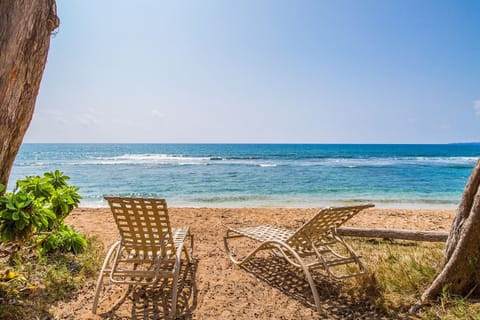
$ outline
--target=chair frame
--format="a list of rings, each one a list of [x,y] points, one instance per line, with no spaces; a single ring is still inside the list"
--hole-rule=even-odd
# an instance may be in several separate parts
[[[320,313],[320,299],[311,271],[322,268],[330,278],[343,279],[366,274],[367,270],[360,258],[350,246],[336,232],[337,228],[364,209],[374,207],[373,203],[355,206],[337,207],[329,207],[321,210],[294,232],[290,230],[270,225],[262,225],[254,227],[236,228],[225,226],[226,232],[224,239],[225,248],[230,259],[235,265],[243,266],[247,263],[260,251],[270,250],[277,256],[283,257],[288,263],[303,270],[312,292],[317,310]],[[233,239],[246,238],[261,243],[246,256],[240,259],[236,259],[229,245],[229,241]],[[334,272],[333,267],[353,264],[357,271],[340,273]],[[338,253],[332,246],[340,245],[348,255]]]
[[[190,232],[189,227],[171,228],[166,201],[165,199],[151,198],[104,196],[108,202],[120,234],[120,239],[111,246],[107,253],[97,280],[92,312],[96,313],[101,289],[104,277],[108,275],[111,283],[117,284],[138,285],[146,286],[155,284],[161,279],[172,278],[172,306],[169,318],[175,318],[178,295],[178,279],[183,252],[187,263],[192,263],[193,247],[193,236]],[[188,237],[190,241],[190,249],[184,244]],[[126,269],[121,269],[125,265],[131,266]],[[163,268],[165,264],[169,268]]]

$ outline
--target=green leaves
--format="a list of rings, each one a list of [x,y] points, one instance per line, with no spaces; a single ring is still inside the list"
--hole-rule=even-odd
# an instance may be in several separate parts
[[[78,193],[78,188],[71,186],[62,186],[53,193],[50,199],[50,208],[55,214],[57,218],[57,222],[61,224],[71,211],[79,205],[81,197]]]
[[[55,251],[60,251],[65,253],[70,252],[76,254],[84,252],[87,245],[87,241],[83,235],[75,230],[71,226],[62,225],[56,232],[50,235],[44,237],[42,248],[43,253],[47,253]]]
[[[18,241],[23,242],[29,238],[35,229],[35,225],[32,225],[31,220],[32,216],[34,213],[34,206],[32,205],[34,197],[33,195],[22,190],[20,190],[16,193],[7,193],[1,197],[0,204],[0,231],[2,234],[2,241]]]
[[[53,172],[46,172],[43,177],[37,176],[28,176],[24,179],[17,181],[15,190],[12,192],[8,192],[0,196],[0,225],[1,241],[6,242],[18,241],[21,247],[27,241],[31,240],[36,232],[47,232],[53,235],[57,235],[57,240],[65,241],[77,237],[77,233],[69,231],[63,223],[65,219],[71,211],[79,205],[81,197],[78,193],[79,189],[73,186],[69,186],[67,182],[70,178],[60,171],[56,170]],[[72,247],[71,251],[81,250],[83,237],[77,241],[69,240]],[[70,235],[70,237],[58,236],[63,233]],[[2,185],[0,185],[0,193],[6,188]],[[56,246],[52,242],[52,248]]]
[[[55,189],[52,184],[51,185],[46,177],[34,176],[28,176],[23,180],[18,180],[16,184],[18,190],[22,190],[35,196],[35,198],[43,198],[48,199],[54,191]]]
[[[12,220],[17,221],[21,218],[20,217],[19,212],[16,211],[12,213]]]
[[[70,177],[65,175],[64,174],[64,173],[58,170],[53,171],[55,172],[47,172],[43,175],[51,185],[56,189],[67,186],[67,182],[66,181],[70,179]]]

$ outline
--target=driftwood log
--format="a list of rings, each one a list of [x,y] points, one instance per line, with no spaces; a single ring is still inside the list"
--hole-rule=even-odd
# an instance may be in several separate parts
[[[445,242],[447,239],[449,234],[447,232],[429,231],[407,230],[374,228],[370,229],[359,228],[345,227],[341,227],[337,229],[337,233],[342,236],[366,237],[377,238],[382,238],[397,239],[418,241],[441,242]]]

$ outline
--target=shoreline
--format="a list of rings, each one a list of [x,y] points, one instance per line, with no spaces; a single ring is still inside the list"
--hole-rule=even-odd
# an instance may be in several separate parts
[[[169,214],[173,224],[189,225],[193,229],[197,223],[202,227],[208,227],[203,225],[203,218],[199,222],[199,217],[223,220],[222,224],[232,223],[237,224],[260,223],[272,223],[276,221],[282,221],[285,226],[290,222],[298,221],[307,219],[322,207],[311,207],[307,208],[297,207],[293,208],[285,207],[182,207],[168,206]],[[414,208],[386,208],[374,206],[361,212],[345,223],[345,226],[374,227],[380,227],[402,229],[422,230],[426,231],[441,230],[448,231],[451,223],[456,213],[456,209]],[[104,221],[112,225],[108,227],[115,228],[109,207],[82,207],[73,210],[67,220],[74,224],[78,221],[90,222],[91,217],[98,217],[100,213]],[[186,219],[185,215],[192,215],[191,219]],[[85,214],[90,217],[81,218]],[[88,230],[88,225],[83,225]]]
[[[380,205],[374,202],[349,202],[337,203],[331,202],[327,204],[315,206],[310,204],[305,206],[299,205],[292,206],[263,204],[264,205],[248,206],[244,206],[237,204],[228,205],[222,204],[217,206],[199,205],[188,204],[170,205],[167,199],[168,208],[183,209],[191,208],[192,209],[299,209],[303,210],[312,209],[319,209],[329,207],[337,207],[355,205],[371,203],[375,205],[375,209],[388,210],[409,210],[414,211],[419,210],[442,211],[456,211],[458,204],[454,204],[447,206],[439,206],[435,207],[429,204],[420,204],[416,203],[400,204],[396,206],[390,204]],[[107,203],[101,205],[95,204],[82,204],[76,209],[86,209],[90,210],[101,209],[107,209],[109,208]]]
[[[170,201],[167,199],[168,208],[191,208],[230,209],[246,208],[253,209],[279,209],[283,208],[290,209],[306,209],[330,207],[355,205],[369,203],[374,204],[376,209],[391,210],[422,210],[449,211],[457,209],[459,203],[439,204],[435,201],[431,202],[398,202],[366,201],[325,201],[313,202],[311,201],[286,203],[280,202],[261,202],[255,203],[255,201],[235,202],[222,202],[215,205],[211,203],[187,202],[182,202]],[[108,203],[104,200],[99,201],[93,201],[85,203],[81,202],[79,208],[97,209],[108,208]]]

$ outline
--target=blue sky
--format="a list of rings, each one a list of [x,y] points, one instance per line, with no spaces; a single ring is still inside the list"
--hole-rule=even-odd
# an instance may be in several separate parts
[[[119,1],[57,0],[61,24],[57,34],[52,38],[48,61],[32,122],[24,142],[93,142],[200,143],[204,142],[259,143],[438,143],[480,141],[480,1],[276,1]]]

